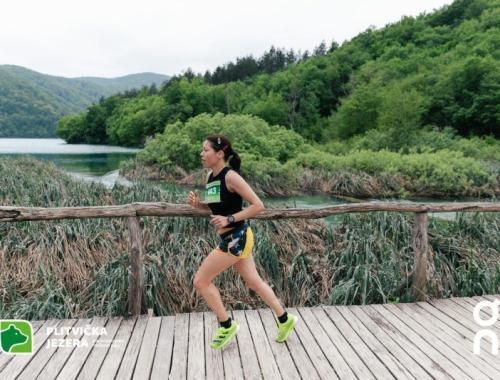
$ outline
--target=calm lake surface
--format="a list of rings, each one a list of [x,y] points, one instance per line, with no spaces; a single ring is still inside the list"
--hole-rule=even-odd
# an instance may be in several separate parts
[[[128,148],[124,147],[103,145],[79,144],[67,144],[64,140],[56,138],[41,139],[33,138],[0,138],[0,155],[16,156],[23,155],[30,155],[42,160],[51,161],[65,171],[77,178],[88,181],[97,181],[102,183],[111,188],[115,182],[128,183],[126,179],[118,175],[119,163],[134,156],[139,149]]]
[[[109,187],[113,187],[116,182],[126,185],[131,183],[117,173],[120,162],[132,158],[140,149],[103,145],[77,144],[66,144],[63,139],[51,138],[47,139],[25,138],[0,138],[0,156],[30,155],[40,159],[50,161],[76,178],[86,181],[98,181]],[[264,203],[269,206],[277,207],[315,208],[330,206],[336,204],[346,203],[346,200],[324,195],[304,195],[284,198],[263,198]],[[420,198],[414,198],[405,201],[424,202],[429,203],[463,201],[479,201],[476,199],[459,199],[447,200]],[[161,184],[167,188],[185,192],[193,188],[164,183]],[[456,213],[435,213],[430,216],[433,216],[444,219],[454,219]],[[324,219],[328,222],[335,222],[337,216],[331,216]],[[394,199],[370,199],[364,201],[394,201]]]

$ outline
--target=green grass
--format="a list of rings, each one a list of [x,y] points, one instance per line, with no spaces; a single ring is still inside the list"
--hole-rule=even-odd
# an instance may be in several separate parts
[[[408,213],[371,212],[341,215],[337,224],[327,225],[321,220],[292,220],[250,221],[256,237],[254,253],[259,272],[286,306],[314,306],[320,304],[354,304],[413,301],[413,294],[405,279],[414,264],[410,240],[414,214]],[[128,231],[125,219],[115,218],[7,223],[0,223],[0,318],[19,318],[36,319],[89,317],[97,315],[125,315],[127,308],[128,269]],[[217,243],[216,233],[204,218],[171,218],[145,217],[141,219],[144,243],[144,277],[146,305],[158,315],[208,310],[205,301],[197,295],[192,284],[194,276],[203,259]],[[429,224],[429,239],[434,257],[434,269],[428,291],[433,297],[466,296],[500,292],[500,215],[496,213],[459,213],[455,221],[444,221],[431,218]],[[129,188],[118,186],[110,190],[100,185],[76,182],[52,165],[29,158],[0,158],[0,201],[2,205],[57,207],[62,206],[121,204],[139,201],[185,203],[186,193],[167,191],[153,184],[140,182]],[[228,308],[240,309],[266,307],[257,295],[245,288],[244,283],[233,270],[228,270],[214,280]]]

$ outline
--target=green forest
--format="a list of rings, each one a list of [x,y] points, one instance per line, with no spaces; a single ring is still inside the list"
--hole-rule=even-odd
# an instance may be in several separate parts
[[[69,78],[58,77],[39,73],[19,66],[9,65],[0,65],[0,137],[55,137],[55,130],[59,119],[66,115],[81,112],[104,96],[109,96],[118,92],[126,92],[132,89],[155,83],[160,84],[169,78],[167,76],[147,73],[130,75],[117,78],[101,78],[91,77]]]
[[[197,167],[197,153],[206,134],[220,132],[227,133],[243,156],[242,172],[257,180],[270,183],[280,173],[283,188],[295,185],[308,168],[326,173],[325,178],[340,170],[376,176],[390,192],[403,193],[490,195],[498,193],[500,117],[500,87],[499,53],[500,0],[457,0],[450,5],[428,14],[404,18],[381,29],[370,28],[340,46],[334,41],[328,46],[323,42],[310,54],[272,48],[258,59],[248,56],[219,67],[211,73],[197,74],[189,70],[165,83],[159,88],[146,88],[134,94],[121,94],[105,98],[82,113],[61,118],[56,133],[70,143],[95,143],[144,147],[135,164],[127,163],[129,170],[138,164],[154,166],[163,171],[179,168],[189,172]],[[389,174],[390,180],[380,179]]]

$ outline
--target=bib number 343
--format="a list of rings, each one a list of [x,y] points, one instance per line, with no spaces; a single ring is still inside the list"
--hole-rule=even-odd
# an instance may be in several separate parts
[[[220,189],[221,185],[220,181],[214,181],[212,182],[211,182],[206,185],[205,196],[205,203],[217,203],[221,201],[220,198]]]

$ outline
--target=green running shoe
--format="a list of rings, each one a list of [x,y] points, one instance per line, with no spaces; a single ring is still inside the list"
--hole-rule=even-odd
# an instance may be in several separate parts
[[[229,328],[219,327],[216,332],[210,343],[210,346],[215,349],[220,349],[227,345],[236,334],[239,330],[239,325],[233,320]]]
[[[288,337],[293,330],[299,318],[296,316],[290,313],[288,313],[288,317],[286,322],[282,323],[278,323],[278,336],[276,337],[276,341],[280,343],[285,342]]]

